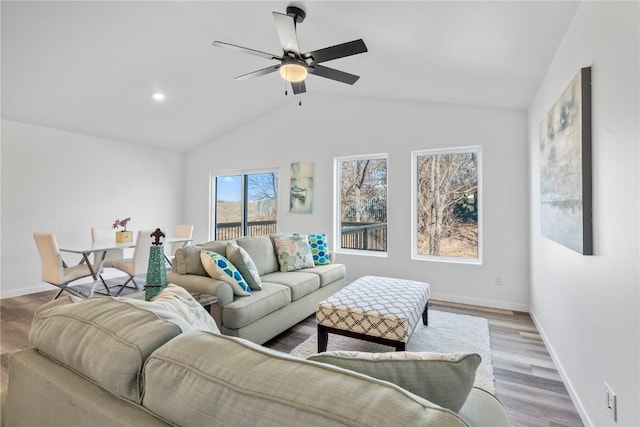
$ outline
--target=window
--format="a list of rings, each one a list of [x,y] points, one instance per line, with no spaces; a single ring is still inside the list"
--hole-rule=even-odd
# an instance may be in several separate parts
[[[214,189],[212,227],[216,240],[234,239],[239,237],[275,233],[277,229],[277,202],[278,172],[264,172],[240,174],[217,175],[213,177],[213,185]]]
[[[481,263],[481,228],[480,224],[481,190],[480,182],[481,174],[481,147],[464,147],[455,149],[413,151],[412,159],[413,198],[412,202],[413,226],[412,253],[414,259],[432,259],[476,263]]]
[[[387,246],[387,155],[378,155],[337,158],[335,163],[336,177],[336,240],[339,250],[354,251],[366,251],[371,254],[386,254]]]

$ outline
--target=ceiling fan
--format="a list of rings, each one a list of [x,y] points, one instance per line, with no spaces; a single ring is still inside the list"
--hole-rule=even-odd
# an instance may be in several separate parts
[[[296,31],[296,25],[303,22],[307,14],[301,9],[294,6],[288,6],[285,14],[273,12],[273,17],[283,51],[283,55],[276,55],[219,41],[214,41],[213,46],[262,57],[271,60],[275,60],[280,63],[234,78],[238,80],[245,80],[279,71],[282,78],[291,83],[293,94],[300,94],[306,92],[305,78],[310,74],[352,85],[358,80],[359,76],[321,65],[322,63],[348,56],[367,52],[367,47],[361,38],[357,40],[305,53],[301,53],[299,48]]]

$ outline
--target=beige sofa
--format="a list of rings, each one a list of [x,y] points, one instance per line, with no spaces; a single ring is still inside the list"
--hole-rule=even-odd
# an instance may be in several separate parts
[[[198,292],[216,296],[218,300],[212,307],[211,312],[222,333],[247,339],[258,344],[264,343],[314,313],[319,303],[342,288],[345,283],[346,270],[344,265],[334,263],[288,272],[281,272],[274,243],[275,238],[286,236],[284,234],[245,237],[234,240],[216,241],[188,246],[176,250],[172,271],[168,273],[168,280],[192,292]],[[200,251],[205,250],[216,252],[224,256],[230,243],[238,245],[247,252],[255,264],[262,282],[262,290],[252,292],[250,296],[235,296],[231,284],[209,277],[201,262]]]
[[[472,389],[458,413],[443,408],[396,385],[326,363],[308,361],[262,347],[249,341],[209,331],[195,330],[187,310],[171,310],[146,302],[122,298],[100,297],[74,302],[71,296],[46,304],[35,313],[29,339],[33,347],[13,354],[9,360],[8,389],[3,395],[2,425],[6,427],[46,425],[83,426],[143,426],[166,425],[195,426],[347,426],[387,426],[391,425],[456,426],[473,425],[508,426],[504,409],[495,397],[479,389]]]

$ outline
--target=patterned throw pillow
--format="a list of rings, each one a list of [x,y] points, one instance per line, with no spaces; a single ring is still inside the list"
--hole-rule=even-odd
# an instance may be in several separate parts
[[[321,233],[319,234],[310,234],[307,236],[314,262],[315,265],[324,265],[331,264],[330,255],[328,250],[327,233]]]
[[[221,280],[230,284],[232,287],[234,295],[243,296],[251,295],[251,289],[235,266],[225,257],[215,252],[203,250],[200,254],[202,265],[209,275],[210,277]]]
[[[242,247],[229,243],[226,248],[226,255],[230,262],[234,264],[245,280],[248,283],[252,290],[261,290],[261,279],[256,265],[250,256]]]
[[[314,267],[313,257],[311,253],[311,249],[306,235],[295,235],[293,236],[276,238],[274,241],[280,267],[280,271],[285,272],[293,271],[305,268]]]

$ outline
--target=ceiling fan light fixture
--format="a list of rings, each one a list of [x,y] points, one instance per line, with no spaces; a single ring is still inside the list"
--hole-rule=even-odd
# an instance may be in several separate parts
[[[154,91],[151,96],[154,101],[158,102],[162,102],[165,100],[166,96],[163,92],[158,91]]]
[[[287,63],[282,65],[279,69],[281,77],[285,80],[291,82],[295,83],[303,81],[307,76],[308,72],[306,66],[296,63]]]

